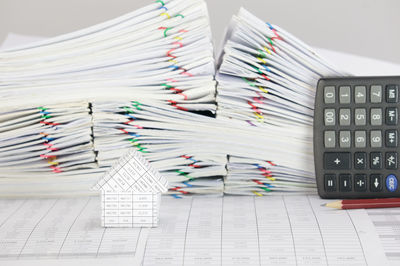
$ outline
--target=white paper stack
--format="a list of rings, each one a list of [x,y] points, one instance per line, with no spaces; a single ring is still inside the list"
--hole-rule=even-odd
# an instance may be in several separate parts
[[[79,31],[16,48],[0,51],[0,96],[2,100],[0,123],[2,143],[0,149],[0,194],[56,194],[85,193],[114,160],[122,156],[123,148],[132,147],[132,142],[123,139],[128,136],[118,129],[119,135],[109,132],[108,122],[117,128],[126,121],[120,119],[127,111],[119,107],[131,106],[134,101],[145,101],[150,106],[165,106],[171,112],[201,111],[215,114],[215,69],[208,14],[205,2],[201,0],[168,0],[155,2],[145,7],[120,17]],[[163,171],[170,171],[171,181],[180,183],[203,176],[211,177],[212,187],[218,187],[218,192],[223,193],[221,175],[225,170],[225,163],[218,157],[217,161],[208,158],[204,164],[211,169],[205,173],[187,165],[195,160],[191,154],[187,159],[166,151],[156,155]],[[174,123],[161,115],[159,129],[168,129],[167,125]],[[171,140],[158,133],[162,144]],[[97,102],[106,102],[106,109],[98,108]],[[188,139],[177,141],[181,147]],[[174,165],[171,160],[179,160]]]
[[[310,190],[314,185],[313,176],[312,131],[314,98],[317,81],[320,77],[344,75],[340,71],[316,54],[311,48],[289,33],[275,25],[264,22],[242,8],[237,16],[233,18],[227,33],[224,49],[217,78],[218,82],[217,99],[218,104],[217,118],[243,121],[249,129],[256,128],[265,133],[263,138],[257,130],[249,131],[249,138],[259,142],[259,152],[262,156],[252,156],[244,151],[242,156],[231,156],[228,166],[228,175],[225,182],[225,193],[244,194],[264,194],[272,191],[293,192]]]
[[[203,193],[215,193],[222,194],[223,190],[222,177],[226,175],[226,153],[222,150],[218,151],[208,142],[214,138],[213,132],[219,129],[216,119],[210,117],[175,109],[169,106],[161,105],[155,106],[145,102],[133,101],[123,101],[119,102],[93,102],[94,139],[95,149],[98,155],[97,159],[100,166],[105,167],[110,165],[120,156],[122,152],[135,146],[170,183],[170,193],[174,194]]]

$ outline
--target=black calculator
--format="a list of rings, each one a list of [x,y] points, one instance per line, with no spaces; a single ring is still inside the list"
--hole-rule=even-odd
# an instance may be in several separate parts
[[[392,76],[390,77],[354,77],[324,78],[319,80],[316,93],[314,116],[314,157],[316,178],[319,195],[323,198],[365,198],[400,197],[399,182],[400,175],[399,168],[399,98],[400,76]]]

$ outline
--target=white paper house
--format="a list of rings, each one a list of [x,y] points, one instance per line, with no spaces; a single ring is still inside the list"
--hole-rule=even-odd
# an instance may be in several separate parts
[[[167,191],[168,183],[166,179],[147,162],[137,150],[131,149],[128,153],[122,156],[98,182],[93,189],[101,190],[101,200],[102,212],[101,216],[102,226],[107,227],[154,227],[158,225],[161,194]]]

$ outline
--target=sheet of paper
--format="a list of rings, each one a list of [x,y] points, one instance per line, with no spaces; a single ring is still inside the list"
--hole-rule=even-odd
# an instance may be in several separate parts
[[[367,211],[368,215],[370,219],[374,225],[386,255],[389,261],[390,265],[400,265],[400,232],[399,228],[400,224],[400,208],[393,208],[389,209],[371,209]]]
[[[257,197],[233,197],[227,196],[223,198],[202,197],[181,199],[164,198],[160,216],[160,224],[159,228],[152,229],[147,243],[143,265],[304,265],[385,265],[386,259],[373,225],[364,210],[346,211],[329,209],[320,205],[326,202],[315,196],[279,196]]]
[[[117,265],[136,265],[141,262],[149,229],[135,228],[103,228],[100,224],[100,199],[96,197],[82,197],[82,198],[7,200],[0,200],[0,265],[109,265],[111,261]]]

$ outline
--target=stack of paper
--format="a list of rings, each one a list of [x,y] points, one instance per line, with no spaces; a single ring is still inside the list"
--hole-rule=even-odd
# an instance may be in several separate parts
[[[82,30],[19,48],[0,52],[0,94],[3,99],[7,99],[9,105],[17,103],[52,101],[107,99],[127,99],[138,96],[142,98],[164,103],[187,110],[215,110],[215,91],[213,50],[206,6],[202,0],[175,0],[171,1],[159,1],[139,10],[107,22]]]
[[[219,129],[216,119],[201,115],[174,109],[169,106],[161,105],[150,105],[146,102],[132,101],[123,101],[119,102],[93,102],[94,143],[98,162],[100,166],[109,166],[120,156],[122,152],[132,147],[136,147],[152,164],[163,176],[168,177],[171,187],[170,193],[184,194],[189,193],[223,193],[222,177],[226,174],[226,155],[222,149],[219,153],[208,141],[214,138],[212,132]]]
[[[225,184],[227,193],[248,193],[263,194],[273,190],[284,191],[301,191],[308,190],[313,184],[313,175],[312,132],[314,98],[316,85],[319,78],[326,76],[337,76],[343,74],[319,56],[308,46],[287,32],[277,26],[266,23],[242,8],[238,15],[234,17],[228,30],[223,53],[217,78],[218,82],[217,99],[218,105],[217,118],[244,121],[247,128],[258,128],[267,136],[263,138],[256,134],[251,137],[259,142],[259,149],[262,156],[255,157],[250,154],[238,157],[231,155],[228,167],[228,174]]]
[[[85,102],[77,102],[73,103],[52,104],[35,107],[28,105],[8,110],[3,110],[0,114],[0,179],[2,183],[0,187],[1,194],[26,193],[30,194],[39,191],[66,193],[72,189],[78,193],[82,193],[82,186],[89,185],[85,181],[89,174],[98,172],[92,138],[92,118],[89,112],[89,104]],[[76,175],[81,175],[80,183],[70,186]]]
[[[171,186],[169,193],[176,195],[212,193],[247,194],[261,195],[270,192],[311,192],[315,186],[312,147],[312,130],[314,95],[319,77],[343,75],[340,71],[317,55],[310,47],[277,26],[265,23],[243,9],[233,19],[228,31],[218,74],[218,89],[216,97],[215,71],[208,15],[205,3],[201,0],[171,0],[156,2],[146,7],[110,21],[86,29],[15,49],[0,51],[0,96],[3,100],[0,112],[0,194],[56,194],[87,193],[92,185],[128,148],[136,147],[169,182]]]
[[[0,147],[1,191],[11,194],[85,193],[114,160],[122,156],[124,148],[135,146],[141,151],[140,145],[128,140],[133,138],[121,129],[134,127],[124,123],[132,120],[129,110],[124,107],[133,107],[136,102],[146,102],[148,108],[162,106],[171,113],[177,112],[200,111],[210,114],[216,111],[213,49],[207,9],[205,2],[201,0],[168,0],[155,2],[143,8],[115,19],[75,32],[17,48],[0,51],[0,95],[2,99],[0,129],[2,142]],[[168,173],[171,183],[181,186],[183,182],[193,190],[194,185],[187,183],[200,177],[212,177],[210,182],[197,182],[209,192],[211,187],[222,193],[222,176],[225,172],[226,156],[213,158],[211,150],[205,155],[193,148],[186,151],[181,148],[190,140],[190,134],[169,138],[168,126],[175,123],[161,112],[150,127],[157,128],[156,135],[149,134],[150,138],[159,138],[156,148],[148,148],[149,157],[153,157],[157,168]],[[176,153],[170,153],[174,148],[164,148],[165,143],[169,143],[175,138]],[[181,115],[177,120],[184,119],[174,127],[184,124],[187,128],[191,121],[185,121],[186,117]],[[136,118],[148,120],[149,114]]]

